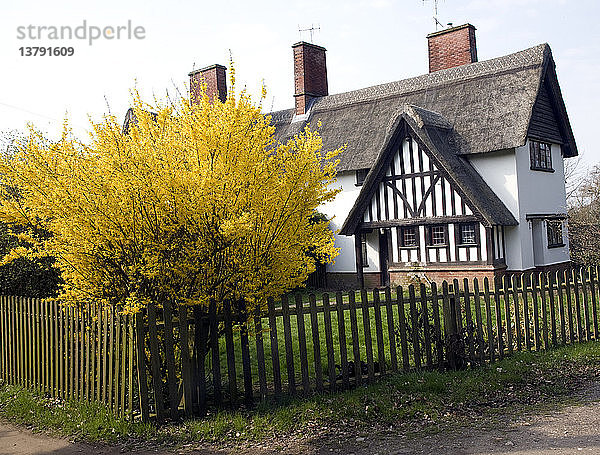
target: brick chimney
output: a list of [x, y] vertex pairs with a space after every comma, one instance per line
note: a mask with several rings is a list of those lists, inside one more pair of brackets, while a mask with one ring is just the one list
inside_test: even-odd
[[306, 113], [310, 106], [311, 101], [315, 98], [328, 95], [327, 71], [326, 66], [326, 49], [320, 46], [304, 42], [298, 42], [292, 46], [293, 50], [294, 58], [295, 106], [295, 111], [296, 115], [301, 115]]
[[427, 35], [429, 55], [429, 71], [430, 73], [443, 69], [459, 66], [470, 63], [477, 62], [477, 54], [475, 34], [475, 27], [469, 23], [464, 25], [453, 27]]
[[200, 98], [200, 85], [202, 80], [204, 80], [206, 84], [206, 92], [211, 102], [217, 97], [221, 102], [225, 102], [227, 95], [226, 72], [225, 66], [216, 64], [189, 73], [190, 81], [190, 93], [192, 101], [199, 104]]

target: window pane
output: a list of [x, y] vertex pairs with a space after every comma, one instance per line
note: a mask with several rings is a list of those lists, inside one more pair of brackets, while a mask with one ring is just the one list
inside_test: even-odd
[[431, 244], [434, 245], [443, 245], [446, 243], [445, 236], [445, 227], [443, 226], [433, 226], [431, 229]]
[[552, 165], [551, 148], [550, 144], [540, 142], [531, 140], [530, 143], [530, 163], [532, 169], [547, 169], [552, 170]]
[[357, 186], [361, 186], [363, 184], [366, 177], [369, 171], [369, 169], [358, 169], [360, 170], [356, 170], [356, 184]]
[[548, 245], [549, 247], [554, 246], [561, 246], [565, 243], [563, 241], [562, 226], [562, 222], [559, 220], [547, 220], [547, 229]]
[[467, 224], [460, 224], [460, 244], [477, 244], [475, 225], [471, 223]]
[[552, 169], [551, 150], [551, 148], [549, 144], [544, 144], [545, 148], [545, 151], [547, 167], [548, 169]]
[[416, 246], [417, 244], [416, 228], [412, 227], [408, 227], [403, 229], [403, 246]]

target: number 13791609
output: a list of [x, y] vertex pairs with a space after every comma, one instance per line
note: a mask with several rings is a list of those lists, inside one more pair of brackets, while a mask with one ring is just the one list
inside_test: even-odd
[[19, 50], [21, 56], [29, 57], [32, 56], [58, 56], [56, 57], [65, 56], [74, 56], [74, 47], [51, 47], [20, 47]]

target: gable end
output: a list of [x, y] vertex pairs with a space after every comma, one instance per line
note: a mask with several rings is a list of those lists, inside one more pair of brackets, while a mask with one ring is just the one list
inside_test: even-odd
[[532, 138], [545, 141], [559, 144], [563, 144], [564, 140], [559, 123], [556, 110], [552, 102], [547, 80], [543, 82], [534, 105], [528, 131], [528, 136]]
[[[578, 156], [577, 147], [568, 116], [557, 77], [555, 64], [549, 49], [544, 60], [544, 66], [535, 102], [532, 108], [527, 131], [527, 136], [536, 139], [561, 144], [563, 158]], [[526, 138], [522, 138], [524, 144]]]
[[473, 207], [461, 191], [428, 148], [410, 133], [406, 133], [400, 144], [396, 146], [393, 154], [385, 166], [385, 173], [374, 183], [376, 187], [365, 209], [361, 224], [365, 227], [374, 227], [386, 222], [417, 224], [427, 220], [455, 217], [473, 216], [475, 212]]

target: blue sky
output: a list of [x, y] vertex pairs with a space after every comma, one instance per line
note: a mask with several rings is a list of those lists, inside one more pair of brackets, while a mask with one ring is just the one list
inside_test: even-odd
[[[266, 108], [281, 109], [293, 106], [292, 44], [300, 40], [299, 27], [321, 26], [312, 41], [326, 47], [330, 93], [337, 93], [427, 73], [426, 33], [435, 31], [432, 0], [423, 0], [269, 1], [143, 1], [105, 0], [100, 2], [4, 0], [0, 12], [0, 57], [3, 64], [0, 79], [0, 129], [23, 129], [28, 121], [54, 135], [66, 112], [78, 134], [83, 135], [88, 125], [88, 115], [96, 119], [109, 109], [122, 118], [128, 106], [129, 91], [135, 84], [146, 98], [184, 88], [189, 70], [215, 63], [227, 64], [231, 50], [236, 65], [238, 87], [246, 86], [251, 93], [258, 93], [263, 78], [269, 90]], [[478, 59], [484, 60], [548, 42], [552, 49], [563, 94], [580, 152], [588, 165], [600, 163], [600, 150], [595, 143], [597, 108], [600, 102], [600, 2], [588, 0], [438, 0], [438, 17], [441, 22], [457, 25], [469, 22], [477, 27]], [[145, 38], [140, 40], [98, 40], [90, 46], [84, 41], [17, 40], [17, 27], [31, 25], [76, 27], [84, 22], [101, 27], [124, 25], [129, 20], [145, 29]], [[22, 57], [18, 48], [27, 45], [73, 46], [76, 54], [71, 57]]]

